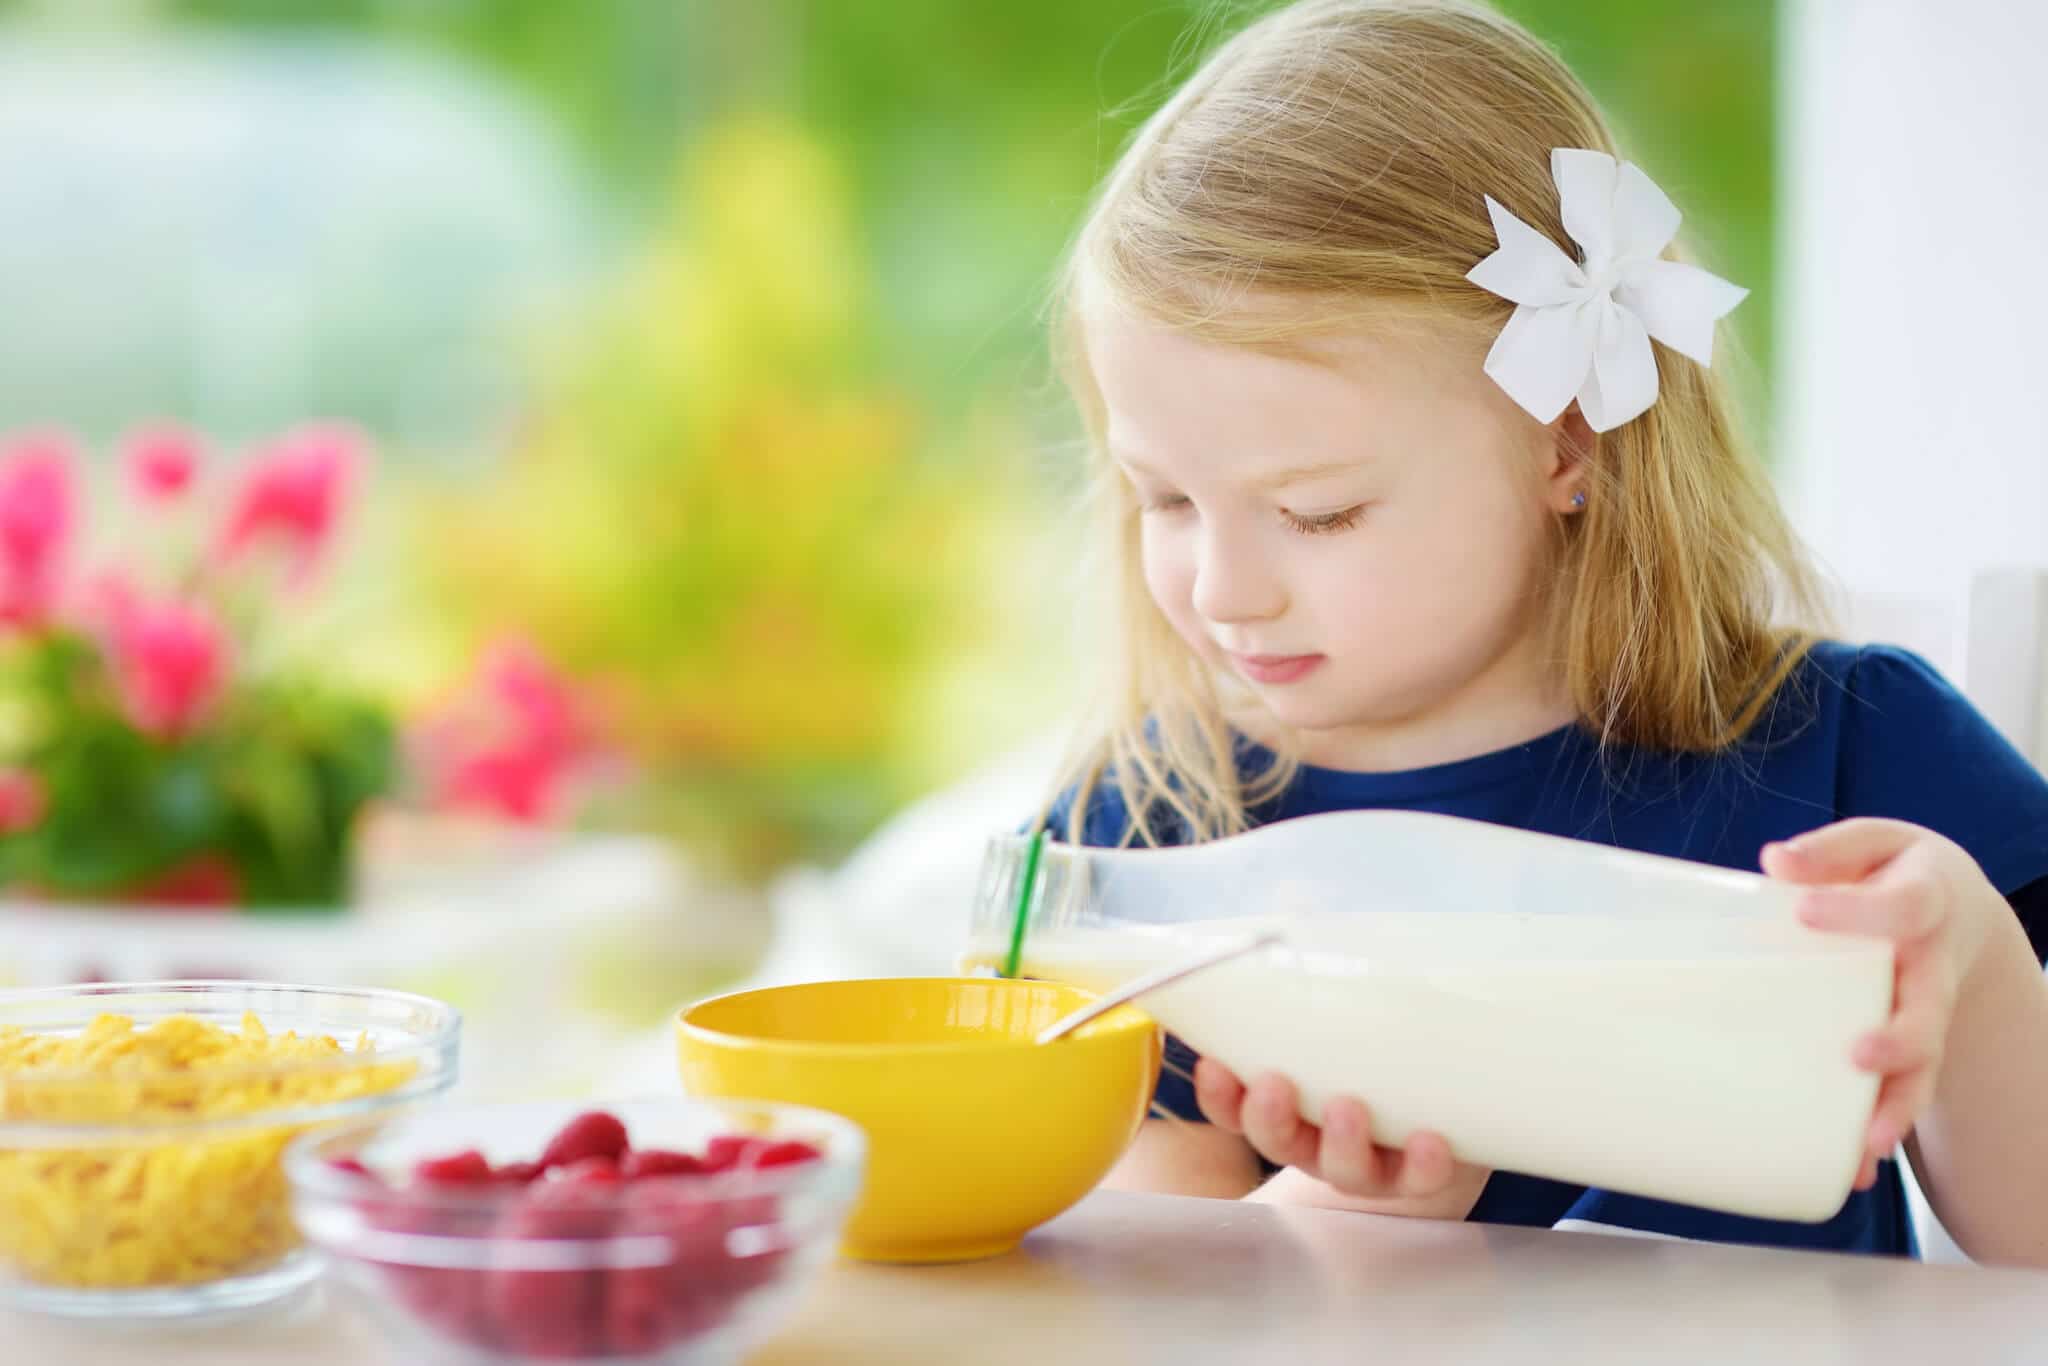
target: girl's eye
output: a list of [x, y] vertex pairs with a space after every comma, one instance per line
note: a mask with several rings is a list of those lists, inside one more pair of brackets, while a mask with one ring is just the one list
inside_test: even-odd
[[1283, 517], [1291, 528], [1297, 532], [1310, 535], [1334, 533], [1348, 530], [1356, 525], [1366, 510], [1366, 505], [1361, 504], [1330, 513], [1302, 515], [1283, 510]]
[[1150, 513], [1169, 513], [1179, 511], [1192, 505], [1186, 496], [1178, 494], [1159, 494], [1146, 497], [1143, 501], [1143, 511]]

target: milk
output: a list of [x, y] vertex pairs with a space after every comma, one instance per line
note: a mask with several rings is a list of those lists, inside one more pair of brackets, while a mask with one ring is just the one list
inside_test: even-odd
[[[1420, 845], [1360, 873], [1349, 892], [1301, 860], [1265, 875], [1288, 885], [1284, 911], [1139, 920], [1133, 901], [1132, 860], [1155, 898], [1173, 886], [1173, 852], [1065, 854], [1097, 861], [1078, 900], [1071, 880], [1064, 908], [1041, 908], [1022, 939], [1021, 972], [1102, 991], [1220, 941], [1271, 927], [1286, 935], [1283, 945], [1222, 965], [1144, 998], [1140, 1005], [1191, 1046], [1247, 1079], [1271, 1071], [1298, 1084], [1304, 1117], [1318, 1122], [1331, 1096], [1357, 1096], [1372, 1108], [1377, 1141], [1399, 1145], [1416, 1128], [1441, 1131], [1462, 1161], [1760, 1217], [1819, 1222], [1838, 1212], [1857, 1172], [1878, 1079], [1849, 1062], [1852, 1041], [1887, 1018], [1893, 984], [1889, 944], [1807, 930], [1791, 913], [1791, 893], [1755, 878], [1588, 847], [1584, 863], [1561, 842], [1510, 831], [1505, 853], [1486, 832], [1410, 829]], [[1460, 899], [1476, 884], [1500, 889], [1499, 869], [1444, 869], [1433, 882], [1457, 909], [1417, 907], [1417, 889], [1431, 884], [1395, 870], [1469, 839], [1468, 858], [1514, 863], [1522, 878], [1503, 910]], [[1007, 947], [1000, 916], [981, 917], [970, 958], [994, 963]], [[1202, 884], [1246, 896], [1251, 879], [1226, 877], [1214, 862], [1178, 898], [1199, 908]], [[1555, 898], [1576, 876], [1579, 908], [1562, 913]], [[1405, 885], [1409, 904], [1374, 902], [1374, 892]], [[1621, 910], [1627, 892], [1664, 894]]]

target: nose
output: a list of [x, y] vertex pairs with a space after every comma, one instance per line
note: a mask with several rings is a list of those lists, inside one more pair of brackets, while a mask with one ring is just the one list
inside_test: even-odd
[[1281, 579], [1265, 550], [1254, 537], [1213, 526], [1206, 531], [1202, 541], [1192, 595], [1193, 606], [1203, 618], [1219, 626], [1271, 620], [1286, 609], [1287, 596]]

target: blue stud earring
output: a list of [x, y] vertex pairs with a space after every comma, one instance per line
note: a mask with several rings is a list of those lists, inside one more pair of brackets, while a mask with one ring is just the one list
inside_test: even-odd
[[1586, 505], [1587, 501], [1587, 497], [1584, 491], [1576, 491], [1571, 498], [1571, 507], [1576, 510], [1583, 509]]

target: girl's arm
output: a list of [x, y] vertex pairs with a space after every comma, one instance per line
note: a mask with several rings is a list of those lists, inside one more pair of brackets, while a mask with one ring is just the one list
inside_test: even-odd
[[1962, 1249], [1979, 1261], [2048, 1266], [2048, 984], [2017, 921], [2007, 914], [1988, 937], [1971, 972], [1960, 985], [1945, 1055], [1929, 1109], [1921, 1116], [1905, 1146], [1932, 1208]]
[[1175, 1119], [1146, 1120], [1135, 1142], [1103, 1184], [1104, 1188], [1235, 1200], [1250, 1194], [1259, 1186], [1263, 1173], [1250, 1146], [1241, 1137], [1210, 1125]]
[[1857, 1044], [1855, 1061], [1883, 1078], [1870, 1127], [1860, 1188], [1875, 1179], [1876, 1162], [1903, 1141], [1932, 1207], [1964, 1251], [1979, 1261], [2048, 1266], [2048, 985], [2012, 910], [1965, 851], [1937, 834], [1903, 822], [1859, 819], [1830, 826], [1765, 851], [1765, 869], [1774, 876], [1811, 885], [1800, 914], [1814, 928], [1890, 938], [1896, 953], [1895, 1006], [1889, 1023]]

